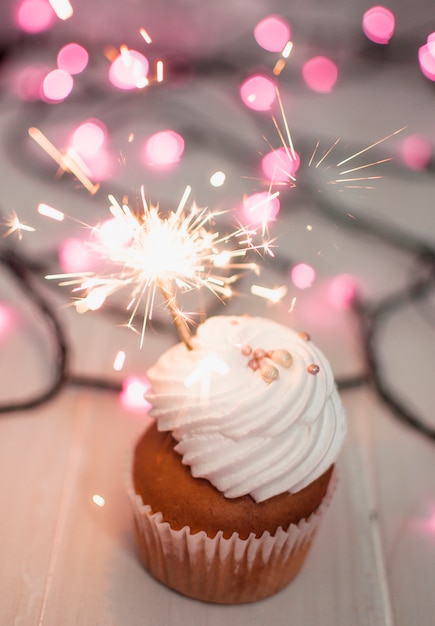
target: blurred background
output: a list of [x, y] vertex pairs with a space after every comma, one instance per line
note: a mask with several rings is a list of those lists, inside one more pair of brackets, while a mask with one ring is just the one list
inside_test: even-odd
[[[435, 9], [432, 1], [392, 2], [380, 7], [367, 2], [322, 1], [209, 3], [128, 1], [124, 3], [57, 0], [19, 0], [1, 3], [0, 124], [1, 204], [4, 255], [13, 250], [37, 279], [56, 272], [98, 271], [98, 260], [88, 251], [93, 227], [110, 221], [108, 194], [137, 206], [142, 185], [146, 197], [166, 210], [175, 209], [187, 186], [192, 187], [191, 201], [223, 213], [218, 226], [228, 231], [236, 223], [267, 231], [277, 250], [264, 260], [261, 286], [273, 290], [259, 299], [265, 308], [278, 301], [291, 323], [318, 327], [327, 350], [343, 330], [342, 318], [357, 300], [366, 312], [403, 289], [403, 302], [433, 270], [433, 169], [435, 78]], [[251, 280], [239, 288], [244, 295], [225, 310], [257, 310]], [[411, 354], [429, 352], [426, 330], [405, 342]], [[352, 349], [348, 364], [336, 363], [339, 373], [358, 377], [360, 354]], [[432, 317], [431, 290], [428, 286], [417, 319]], [[104, 312], [125, 316], [125, 299], [115, 296]], [[220, 301], [205, 295], [200, 310], [219, 311]], [[418, 407], [428, 412], [432, 400], [418, 393]], [[411, 371], [404, 374], [420, 386], [422, 378]], [[154, 318], [157, 324], [164, 313], [158, 306]], [[198, 308], [197, 304], [182, 298], [183, 306]], [[114, 237], [108, 222], [105, 236]], [[425, 371], [434, 365], [429, 355]], [[60, 290], [68, 300], [70, 290]]]
[[349, 434], [341, 462], [342, 472], [335, 507], [317, 549], [317, 562], [288, 591], [258, 608], [240, 607], [239, 624], [288, 624], [289, 605], [298, 624], [432, 625], [435, 518], [433, 383], [435, 314], [434, 152], [435, 148], [435, 0], [389, 0], [380, 6], [367, 0], [238, 0], [223, 2], [156, 0], [2, 0], [0, 8], [0, 342], [1, 486], [6, 514], [0, 521], [1, 554], [6, 566], [0, 574], [5, 624], [72, 624], [85, 623], [140, 624], [150, 611], [159, 624], [223, 623], [219, 607], [203, 607], [173, 595], [142, 575], [131, 544], [131, 519], [122, 481], [126, 452], [146, 421], [146, 368], [177, 338], [164, 302], [158, 299], [140, 348], [142, 301], [138, 310], [136, 333], [127, 328], [130, 292], [117, 288], [99, 303], [77, 293], [65, 277], [47, 281], [45, 276], [89, 271], [89, 276], [113, 276], [113, 256], [127, 249], [125, 233], [109, 208], [127, 202], [133, 211], [142, 206], [141, 189], [149, 204], [159, 204], [163, 213], [175, 210], [182, 198], [219, 214], [212, 225], [223, 235], [239, 228], [256, 230], [269, 246], [266, 255], [252, 254], [262, 272], [241, 272], [233, 297], [224, 302], [207, 292], [180, 294], [180, 305], [196, 322], [210, 313], [260, 314], [308, 332], [329, 357], [349, 414]]

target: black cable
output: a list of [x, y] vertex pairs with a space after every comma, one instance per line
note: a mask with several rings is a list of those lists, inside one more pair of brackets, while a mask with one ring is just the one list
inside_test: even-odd
[[63, 329], [55, 313], [47, 301], [37, 290], [33, 282], [26, 260], [12, 249], [8, 247], [0, 250], [0, 262], [10, 272], [25, 296], [39, 310], [53, 334], [55, 350], [53, 380], [45, 391], [26, 400], [8, 403], [0, 406], [0, 414], [30, 410], [39, 406], [54, 398], [64, 387], [68, 380], [68, 346]]
[[[408, 303], [422, 301], [434, 284], [435, 251], [432, 246], [398, 229], [374, 219], [360, 218], [353, 220], [337, 208], [326, 194], [320, 194], [310, 185], [307, 179], [297, 185], [302, 194], [307, 193], [317, 210], [328, 219], [364, 234], [369, 235], [408, 254], [414, 255], [420, 267], [431, 270], [429, 275], [414, 280], [406, 288], [384, 298], [375, 304], [356, 302], [355, 311], [360, 321], [362, 342], [366, 359], [367, 371], [337, 380], [338, 388], [343, 391], [370, 384], [385, 404], [404, 423], [431, 439], [435, 439], [435, 429], [425, 423], [398, 398], [385, 379], [378, 353], [378, 340], [383, 323]], [[67, 385], [71, 385], [118, 392], [122, 389], [121, 383], [102, 378], [74, 375], [68, 372], [69, 349], [61, 326], [53, 310], [34, 286], [31, 275], [40, 273], [37, 264], [7, 248], [0, 252], [0, 261], [12, 274], [19, 284], [23, 292], [41, 312], [53, 334], [56, 350], [54, 362], [55, 370], [53, 381], [45, 392], [29, 400], [0, 406], [0, 413], [22, 411], [36, 407], [51, 399]], [[221, 72], [238, 75], [241, 68], [219, 58], [195, 63], [195, 75], [210, 74], [214, 67], [217, 75]], [[225, 135], [214, 142], [212, 148], [236, 154], [242, 158], [248, 146], [236, 146], [235, 138]], [[116, 111], [122, 111], [122, 119], [125, 120], [125, 108], [118, 104], [132, 101], [130, 96], [124, 100], [124, 93], [112, 99]], [[199, 144], [209, 143], [210, 137], [195, 127], [189, 131]], [[37, 108], [39, 115], [46, 115], [48, 110], [44, 105], [30, 105], [25, 107], [26, 111], [32, 110], [32, 117]], [[277, 253], [274, 262], [288, 271], [290, 261]], [[18, 145], [12, 132], [10, 157], [13, 153], [12, 147]], [[134, 101], [138, 102], [142, 99], [138, 93]], [[94, 99], [94, 90], [88, 94]], [[108, 101], [104, 97], [105, 107]]]
[[368, 369], [370, 373], [369, 382], [383, 402], [394, 414], [400, 421], [435, 442], [435, 428], [418, 417], [405, 402], [401, 401], [389, 385], [383, 374], [377, 347], [379, 335], [383, 324], [404, 305], [424, 298], [435, 285], [435, 264], [430, 275], [416, 280], [413, 284], [398, 292], [384, 299], [376, 306], [371, 308], [357, 302], [354, 307], [359, 319], [363, 345]]

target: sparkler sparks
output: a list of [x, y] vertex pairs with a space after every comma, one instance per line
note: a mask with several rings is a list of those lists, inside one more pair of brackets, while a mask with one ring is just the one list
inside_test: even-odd
[[[329, 148], [320, 153], [320, 139], [316, 144], [307, 164], [309, 168], [329, 170], [334, 174], [325, 182], [329, 185], [341, 185], [342, 189], [357, 189], [361, 188], [372, 189], [367, 182], [383, 178], [382, 174], [363, 175], [365, 170], [389, 162], [392, 158], [388, 157], [371, 161], [358, 165], [356, 159], [390, 139], [404, 131], [406, 126], [393, 132], [344, 158], [332, 165], [328, 162], [334, 150], [340, 142], [340, 138], [336, 139]], [[288, 121], [280, 95], [278, 90], [277, 94], [283, 129], [275, 116], [271, 117], [282, 146], [266, 156], [272, 156], [275, 151], [277, 165], [274, 174], [268, 176], [273, 185], [284, 184], [291, 188], [297, 185], [294, 166], [300, 157], [295, 149]], [[352, 161], [356, 162], [354, 166], [342, 168]]]
[[262, 286], [256, 285], [251, 285], [251, 292], [252, 294], [265, 299], [274, 304], [280, 302], [284, 298], [287, 293], [287, 286], [283, 285], [279, 287], [271, 288], [267, 288]]
[[92, 196], [99, 190], [99, 185], [92, 182], [85, 173], [79, 163], [69, 154], [62, 154], [39, 129], [32, 127], [28, 129], [29, 135], [58, 165], [62, 172], [71, 172]]
[[[127, 310], [130, 315], [127, 326], [134, 329], [134, 322], [138, 313], [143, 313], [141, 344], [144, 338], [147, 320], [151, 319], [158, 290], [162, 293], [181, 339], [191, 349], [187, 315], [181, 311], [176, 302], [177, 293], [206, 287], [218, 297], [227, 298], [233, 294], [232, 285], [239, 277], [232, 271], [249, 270], [258, 271], [258, 265], [246, 261], [246, 253], [253, 250], [267, 254], [271, 243], [263, 240], [259, 245], [254, 244], [256, 231], [241, 226], [228, 235], [221, 235], [211, 229], [219, 213], [214, 213], [193, 203], [188, 209], [187, 204], [192, 189], [187, 187], [176, 210], [163, 215], [158, 206], [147, 205], [142, 188], [142, 209], [136, 213], [126, 204], [120, 204], [113, 196], [109, 196], [111, 213], [123, 231], [128, 230], [128, 241], [102, 240], [93, 246], [98, 255], [107, 262], [108, 269], [102, 273], [91, 272], [51, 275], [45, 278], [61, 280], [63, 285], [74, 285], [74, 292], [84, 292], [75, 302], [78, 312], [99, 309], [109, 296], [125, 288], [128, 292]], [[98, 235], [100, 227], [96, 226], [93, 231]]]
[[21, 222], [16, 212], [14, 211], [11, 216], [4, 222], [8, 229], [3, 236], [5, 238], [12, 234], [16, 232], [18, 235], [19, 240], [21, 241], [23, 232], [35, 232], [35, 228], [32, 227]]

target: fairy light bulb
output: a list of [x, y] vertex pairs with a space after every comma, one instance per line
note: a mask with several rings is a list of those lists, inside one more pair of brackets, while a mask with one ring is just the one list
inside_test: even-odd
[[274, 81], [266, 76], [259, 74], [247, 78], [242, 84], [240, 88], [240, 96], [244, 104], [251, 109], [258, 111], [269, 111], [276, 98], [276, 85]]

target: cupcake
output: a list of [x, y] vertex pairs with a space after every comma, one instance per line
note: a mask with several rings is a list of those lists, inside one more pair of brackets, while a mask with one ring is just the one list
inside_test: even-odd
[[182, 342], [167, 350], [147, 373], [153, 390], [149, 397], [153, 422], [137, 443], [134, 453], [130, 490], [139, 554], [147, 570], [161, 582], [183, 594], [204, 601], [232, 604], [256, 601], [274, 594], [285, 586], [299, 572], [329, 501], [334, 485], [334, 465], [345, 435], [346, 419], [328, 362], [306, 333], [298, 333], [273, 321], [255, 317], [216, 316], [199, 326], [189, 351]]

